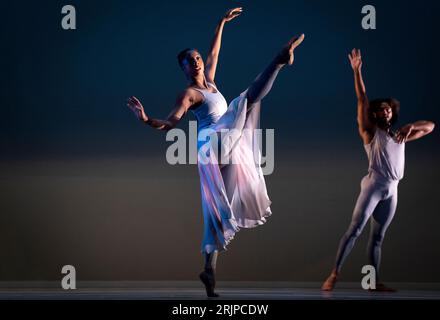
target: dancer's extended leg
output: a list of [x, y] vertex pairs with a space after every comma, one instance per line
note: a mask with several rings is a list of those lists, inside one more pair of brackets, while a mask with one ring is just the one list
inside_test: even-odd
[[279, 71], [287, 64], [293, 64], [294, 58], [294, 49], [300, 45], [304, 39], [304, 35], [300, 35], [302, 36], [292, 38], [277, 56], [261, 74], [257, 77], [249, 88], [247, 94], [248, 101], [249, 105], [260, 102], [270, 91]]

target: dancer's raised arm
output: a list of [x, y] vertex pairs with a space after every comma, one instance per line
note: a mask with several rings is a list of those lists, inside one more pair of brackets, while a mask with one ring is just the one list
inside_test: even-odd
[[210, 50], [207, 57], [205, 71], [205, 75], [208, 81], [212, 83], [214, 82], [215, 75], [218, 61], [218, 58], [221, 46], [222, 34], [225, 23], [231, 21], [242, 13], [242, 8], [240, 7], [238, 8], [230, 9], [224, 16], [217, 25], [214, 38], [212, 42]]
[[196, 96], [195, 91], [187, 88], [176, 100], [175, 106], [174, 108], [165, 120], [158, 119], [154, 119], [148, 116], [145, 112], [144, 108], [142, 104], [137, 98], [133, 96], [127, 99], [127, 106], [133, 111], [138, 119], [149, 125], [153, 128], [160, 130], [169, 130], [175, 127], [180, 120], [182, 119], [189, 109], [192, 106], [200, 100], [200, 98]]
[[370, 119], [370, 107], [368, 97], [367, 97], [365, 85], [363, 79], [361, 70], [362, 66], [362, 59], [360, 50], [356, 49], [353, 49], [350, 55], [349, 53], [349, 58], [354, 74], [355, 89], [357, 97], [357, 118], [359, 129], [359, 134], [366, 145], [371, 141], [373, 135], [374, 125]]
[[426, 135], [431, 133], [434, 129], [435, 125], [432, 121], [418, 121], [414, 123], [408, 124], [399, 129], [397, 133], [397, 139], [400, 143], [412, 141], [419, 139]]

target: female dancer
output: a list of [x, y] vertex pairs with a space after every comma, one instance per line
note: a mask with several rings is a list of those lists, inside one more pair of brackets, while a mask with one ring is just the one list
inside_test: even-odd
[[[146, 114], [140, 101], [134, 97], [129, 98], [127, 104], [140, 120], [157, 130], [168, 130], [175, 127], [189, 110], [195, 114], [198, 122], [198, 166], [201, 183], [202, 204], [204, 221], [204, 233], [201, 252], [206, 256], [204, 270], [199, 276], [204, 285], [208, 296], [213, 297], [219, 296], [214, 292], [217, 252], [225, 249], [240, 227], [251, 228], [263, 224], [271, 213], [269, 200], [261, 167], [254, 159], [258, 161], [259, 151], [253, 151], [254, 138], [244, 134], [245, 129], [256, 129], [258, 125], [260, 102], [269, 92], [280, 70], [287, 64], [292, 65], [294, 58], [294, 49], [304, 40], [304, 35], [292, 38], [262, 73], [257, 78], [248, 89], [228, 105], [214, 82], [224, 25], [242, 13], [242, 8], [236, 8], [228, 11], [219, 23], [205, 64], [198, 49], [186, 49], [178, 54], [178, 61], [188, 81], [188, 86], [178, 97], [174, 109], [165, 120], [154, 119]], [[201, 133], [207, 130], [217, 134], [224, 130], [232, 130], [239, 133], [232, 144], [233, 148], [229, 152], [233, 159], [239, 159], [238, 163], [225, 164], [218, 160], [216, 154], [216, 146], [208, 144], [201, 137]]]
[[357, 106], [358, 114], [357, 118], [359, 130], [369, 161], [368, 175], [363, 178], [361, 184], [361, 191], [355, 207], [350, 226], [340, 242], [335, 265], [330, 275], [322, 285], [322, 290], [327, 291], [333, 290], [344, 261], [352, 249], [357, 239], [371, 216], [371, 230], [368, 248], [368, 252], [370, 263], [376, 270], [376, 291], [395, 291], [379, 282], [378, 272], [381, 255], [381, 247], [386, 230], [393, 219], [397, 204], [397, 190], [399, 180], [403, 179], [404, 169], [404, 157], [405, 143], [416, 140], [432, 132], [434, 128], [434, 123], [427, 121], [419, 121], [404, 126], [394, 133], [391, 128], [397, 119], [400, 105], [398, 101], [391, 98], [374, 100], [369, 102], [361, 73], [362, 61], [360, 50], [353, 49], [349, 59], [354, 72], [355, 88], [358, 101]]

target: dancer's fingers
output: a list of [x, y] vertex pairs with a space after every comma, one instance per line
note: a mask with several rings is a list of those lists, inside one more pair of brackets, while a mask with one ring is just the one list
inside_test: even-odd
[[134, 113], [136, 110], [135, 106], [131, 105], [133, 104], [128, 103], [127, 105]]
[[135, 97], [133, 95], [132, 99], [136, 105], [141, 106], [142, 106], [141, 102]]
[[134, 101], [132, 100], [128, 100], [128, 102], [130, 105], [135, 106], [136, 105]]
[[140, 104], [141, 104], [139, 100], [135, 97], [133, 95], [133, 100]]
[[232, 19], [239, 15], [242, 11], [242, 8], [240, 7], [236, 7], [238, 8], [235, 8], [228, 10], [225, 16], [230, 19]]
[[130, 110], [135, 113], [137, 112], [136, 109], [129, 105], [127, 105]]
[[354, 47], [352, 50], [352, 57], [355, 58], [356, 56], [356, 50]]
[[132, 100], [131, 99], [128, 103], [133, 109], [140, 110], [141, 108], [138, 104], [138, 103]]
[[233, 12], [229, 14], [226, 17], [227, 20], [230, 21], [241, 15], [241, 12]]

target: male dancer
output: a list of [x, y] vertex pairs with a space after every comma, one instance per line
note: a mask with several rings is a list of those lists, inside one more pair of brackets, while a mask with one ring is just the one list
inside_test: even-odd
[[394, 216], [397, 204], [397, 193], [399, 180], [403, 179], [404, 169], [404, 157], [405, 143], [416, 140], [432, 132], [434, 128], [434, 123], [429, 121], [419, 121], [404, 126], [395, 132], [391, 128], [396, 121], [399, 113], [400, 103], [393, 98], [379, 99], [368, 101], [361, 71], [362, 59], [360, 50], [353, 49], [349, 59], [354, 72], [355, 88], [358, 101], [357, 105], [359, 133], [363, 141], [369, 160], [369, 166], [368, 175], [363, 178], [361, 184], [361, 191], [356, 204], [350, 226], [340, 242], [336, 258], [335, 266], [330, 275], [323, 284], [321, 290], [330, 291], [334, 288], [344, 261], [352, 249], [356, 240], [361, 233], [367, 221], [371, 218], [371, 230], [368, 249], [370, 263], [376, 270], [376, 291], [395, 291], [379, 282], [378, 273], [381, 255], [381, 247], [385, 233]]

